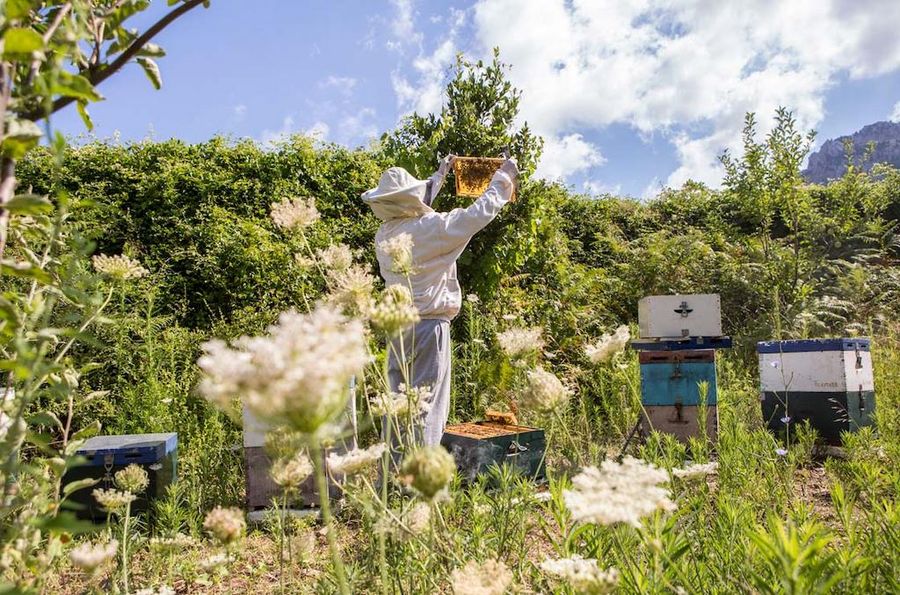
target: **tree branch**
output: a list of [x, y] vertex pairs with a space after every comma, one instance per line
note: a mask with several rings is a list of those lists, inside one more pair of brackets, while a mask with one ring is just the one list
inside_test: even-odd
[[[89, 73], [81, 72], [86, 75], [91, 84], [96, 86], [114, 74], [126, 64], [154, 37], [178, 18], [208, 0], [185, 0], [182, 4], [165, 15], [150, 27], [130, 45], [111, 63], [104, 69]], [[54, 101], [49, 112], [45, 110], [38, 110], [22, 115], [27, 119], [34, 121], [44, 118], [60, 110], [76, 100], [71, 97], [60, 97]]]

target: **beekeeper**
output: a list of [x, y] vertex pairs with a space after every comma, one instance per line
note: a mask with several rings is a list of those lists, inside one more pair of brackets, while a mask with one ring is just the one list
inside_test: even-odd
[[405, 381], [398, 354], [402, 343], [406, 362], [411, 366], [409, 377], [412, 387], [430, 387], [430, 408], [423, 418], [421, 442], [433, 446], [440, 442], [449, 413], [451, 361], [449, 326], [461, 308], [462, 294], [457, 278], [457, 261], [473, 236], [491, 222], [512, 196], [518, 175], [515, 159], [506, 160], [492, 178], [486, 191], [468, 207], [454, 209], [448, 212], [437, 212], [430, 207], [441, 188], [455, 157], [451, 155], [442, 161], [438, 170], [427, 180], [418, 180], [401, 167], [392, 167], [383, 173], [376, 188], [363, 193], [362, 197], [382, 223], [375, 237], [376, 252], [381, 274], [387, 286], [408, 283], [406, 276], [393, 272], [391, 257], [380, 248], [382, 243], [401, 234], [409, 234], [412, 239], [413, 270], [409, 279], [415, 304], [421, 318], [420, 322], [403, 333], [403, 340], [395, 339], [389, 356], [389, 381], [393, 392]]

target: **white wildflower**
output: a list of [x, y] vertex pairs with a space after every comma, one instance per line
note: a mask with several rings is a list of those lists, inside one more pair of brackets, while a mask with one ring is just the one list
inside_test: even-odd
[[576, 554], [571, 557], [555, 560], [549, 558], [539, 565], [542, 570], [557, 579], [571, 586], [576, 593], [598, 595], [612, 592], [618, 583], [619, 578], [618, 572], [614, 567], [607, 570], [600, 570], [596, 559], [586, 559]]
[[316, 266], [316, 261], [304, 255], [299, 253], [295, 253], [294, 256], [295, 264], [301, 271], [306, 272], [311, 270]]
[[206, 514], [203, 526], [213, 537], [222, 543], [227, 545], [236, 541], [242, 537], [246, 529], [246, 523], [243, 512], [236, 508], [223, 508], [218, 506]]
[[431, 506], [423, 502], [417, 502], [411, 507], [403, 517], [405, 526], [413, 535], [421, 535], [429, 528], [431, 519]]
[[333, 273], [345, 271], [350, 268], [353, 263], [353, 254], [350, 248], [343, 244], [331, 244], [325, 248], [317, 251], [317, 255], [319, 262], [321, 262], [324, 268]]
[[374, 326], [390, 335], [394, 335], [419, 322], [420, 318], [418, 311], [415, 306], [410, 291], [407, 287], [395, 284], [386, 288], [383, 294], [381, 302], [377, 304], [371, 313], [371, 321]]
[[313, 470], [312, 463], [306, 455], [301, 453], [286, 459], [278, 459], [272, 464], [271, 475], [276, 484], [284, 488], [293, 489], [297, 487], [312, 474]]
[[232, 348], [218, 340], [204, 344], [205, 354], [197, 361], [205, 376], [200, 385], [200, 390], [207, 399], [224, 409], [231, 410], [235, 397], [241, 397], [252, 414], [261, 420], [277, 425], [285, 425], [303, 433], [313, 433], [341, 412], [348, 396], [346, 388], [352, 376], [360, 374], [368, 361], [365, 331], [360, 320], [350, 320], [331, 306], [321, 306], [308, 315], [294, 311], [284, 312], [265, 337], [242, 337]]
[[674, 469], [672, 473], [675, 477], [688, 480], [693, 479], [697, 479], [717, 472], [718, 468], [718, 462], [710, 462], [703, 464], [694, 464], [684, 468]]
[[475, 294], [467, 294], [466, 299], [469, 303], [476, 304], [480, 303], [480, 301], [479, 297]]
[[103, 509], [109, 512], [119, 512], [135, 500], [136, 496], [129, 492], [111, 489], [103, 489], [99, 488], [93, 490], [92, 494]]
[[573, 489], [563, 492], [566, 505], [575, 521], [608, 525], [622, 522], [639, 528], [641, 518], [658, 510], [669, 511], [676, 509], [670, 497], [669, 490], [659, 486], [668, 482], [668, 474], [653, 465], [632, 457], [625, 457], [621, 464], [609, 460], [602, 462], [600, 470], [592, 466], [586, 468], [572, 479]]
[[141, 266], [139, 262], [124, 255], [120, 255], [110, 256], [101, 254], [92, 256], [92, 262], [95, 270], [116, 280], [126, 280], [140, 278], [149, 274], [148, 270]]
[[450, 578], [454, 595], [503, 595], [513, 580], [513, 575], [503, 562], [490, 559], [483, 563], [479, 563], [473, 560], [469, 562], [463, 567], [453, 571]]
[[512, 321], [518, 319], [518, 316], [514, 314], [506, 314], [501, 316], [502, 319], [508, 321]]
[[146, 470], [135, 464], [131, 464], [114, 474], [114, 479], [117, 487], [133, 494], [140, 494], [144, 492], [149, 485], [149, 476]]
[[378, 244], [378, 248], [388, 256], [391, 260], [391, 271], [396, 274], [405, 275], [409, 275], [413, 273], [413, 258], [412, 254], [413, 244], [412, 236], [407, 233], [400, 233]]
[[227, 564], [231, 561], [231, 557], [227, 554], [223, 553], [219, 553], [206, 558], [200, 562], [200, 566], [205, 572], [210, 573], [218, 568]]
[[544, 341], [542, 337], [543, 331], [540, 327], [526, 328], [515, 327], [497, 334], [497, 339], [502, 349], [510, 359], [520, 359], [533, 353], [541, 351], [544, 346]]
[[370, 407], [373, 415], [380, 416], [390, 415], [395, 416], [400, 416], [412, 411], [425, 415], [430, 409], [430, 399], [432, 392], [431, 387], [426, 386], [416, 387], [408, 387], [402, 383], [398, 388], [398, 392], [380, 393], [370, 401]]
[[[429, 529], [431, 520], [431, 505], [421, 501], [416, 503], [404, 512], [394, 511], [394, 515], [382, 515], [375, 524], [374, 530], [378, 533], [383, 534], [399, 541], [406, 541], [410, 538], [424, 533]], [[400, 519], [399, 523], [394, 519]]]
[[586, 345], [584, 349], [586, 355], [591, 362], [595, 364], [606, 362], [616, 353], [623, 350], [627, 345], [630, 339], [630, 331], [628, 325], [623, 325], [618, 327], [614, 333], [610, 334], [604, 334], [596, 343]]
[[527, 382], [526, 386], [519, 399], [520, 405], [526, 409], [537, 412], [548, 412], [555, 409], [567, 401], [572, 392], [552, 373], [540, 367], [526, 373]]
[[196, 545], [194, 538], [181, 532], [169, 537], [157, 537], [151, 538], [149, 544], [151, 548], [157, 551], [170, 552], [181, 552], [186, 548]]
[[384, 443], [377, 443], [367, 448], [363, 449], [358, 448], [350, 451], [343, 455], [335, 453], [330, 453], [327, 458], [327, 466], [330, 472], [336, 474], [353, 475], [362, 471], [380, 461], [385, 451], [386, 447]]
[[94, 572], [107, 562], [115, 558], [118, 547], [118, 541], [113, 539], [108, 542], [100, 544], [84, 543], [77, 546], [70, 552], [70, 559], [72, 564], [84, 571], [90, 573]]
[[270, 216], [274, 223], [279, 227], [286, 230], [299, 230], [311, 226], [319, 220], [319, 214], [315, 206], [315, 202], [313, 198], [288, 198], [276, 203], [272, 203]]
[[344, 270], [336, 271], [329, 275], [327, 282], [329, 288], [328, 301], [341, 307], [346, 314], [350, 316], [368, 317], [374, 307], [375, 278], [364, 266], [352, 264]]
[[176, 590], [166, 585], [162, 585], [156, 589], [151, 587], [145, 588], [139, 590], [134, 592], [134, 595], [176, 595]]
[[441, 445], [421, 447], [406, 456], [401, 466], [400, 473], [401, 482], [413, 488], [427, 500], [435, 498], [454, 478], [456, 471], [456, 465], [453, 456]]

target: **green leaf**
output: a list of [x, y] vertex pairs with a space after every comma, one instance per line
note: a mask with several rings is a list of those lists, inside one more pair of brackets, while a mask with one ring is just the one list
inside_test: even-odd
[[56, 456], [58, 453], [50, 446], [54, 438], [48, 434], [41, 433], [30, 430], [26, 430], [26, 441], [36, 447], [45, 454], [49, 456]]
[[61, 71], [57, 79], [51, 87], [52, 93], [76, 99], [80, 101], [99, 101], [103, 99], [103, 96], [99, 94], [87, 78], [81, 75], [73, 74], [66, 71]]
[[67, 497], [76, 491], [94, 486], [100, 482], [99, 478], [87, 478], [75, 481], [74, 481], [65, 485], [63, 488], [63, 496]]
[[53, 210], [53, 204], [44, 196], [32, 194], [23, 194], [15, 196], [4, 205], [4, 208], [14, 214], [23, 215], [35, 215], [49, 212]]
[[0, 146], [0, 151], [3, 155], [14, 159], [18, 159], [24, 156], [27, 151], [36, 146], [42, 135], [40, 128], [33, 121], [13, 118], [7, 118], [6, 125], [7, 134]]
[[164, 49], [158, 45], [153, 43], [146, 43], [141, 49], [138, 53], [139, 56], [143, 56], [162, 57], [166, 55]]
[[68, 457], [74, 456], [78, 450], [83, 446], [86, 441], [85, 439], [71, 439], [67, 444], [64, 450], [63, 449], [63, 454]]
[[29, 0], [7, 0], [6, 5], [6, 15], [7, 19], [16, 19], [24, 17], [28, 15], [32, 7], [32, 2]]
[[100, 527], [89, 521], [79, 520], [72, 512], [64, 511], [49, 519], [38, 517], [34, 522], [35, 526], [53, 533], [68, 533], [75, 534], [96, 532]]
[[160, 90], [162, 83], [161, 74], [157, 64], [151, 58], [145, 57], [138, 57], [136, 60], [142, 67], [146, 75], [151, 82], [155, 89]]
[[57, 415], [49, 411], [44, 411], [32, 415], [27, 418], [27, 424], [32, 425], [53, 426], [53, 427], [61, 430], [63, 426]]
[[180, 2], [182, 0], [167, 0], [167, 4], [168, 6], [172, 6]]
[[83, 440], [99, 434], [102, 426], [99, 420], [94, 420], [90, 425], [86, 426], [73, 434], [72, 439], [75, 440]]
[[77, 107], [77, 111], [83, 122], [88, 131], [93, 131], [94, 125], [89, 113], [86, 107], [86, 101], [78, 101], [76, 107]]
[[52, 282], [52, 278], [47, 272], [28, 262], [20, 262], [7, 259], [0, 261], [0, 275], [8, 274], [13, 276], [35, 280], [41, 283], [48, 284]]
[[44, 45], [43, 38], [37, 32], [29, 28], [14, 27], [7, 30], [3, 38], [4, 42], [4, 55], [11, 56], [27, 54], [43, 49]]

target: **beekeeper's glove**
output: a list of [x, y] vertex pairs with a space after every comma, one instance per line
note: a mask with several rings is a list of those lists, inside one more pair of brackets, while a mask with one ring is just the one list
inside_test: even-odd
[[500, 166], [499, 170], [503, 172], [508, 175], [513, 182], [516, 183], [519, 172], [515, 158], [509, 158]]
[[449, 171], [453, 164], [457, 156], [453, 154], [449, 154], [444, 158], [442, 160], [436, 173], [442, 177], [445, 177]]

